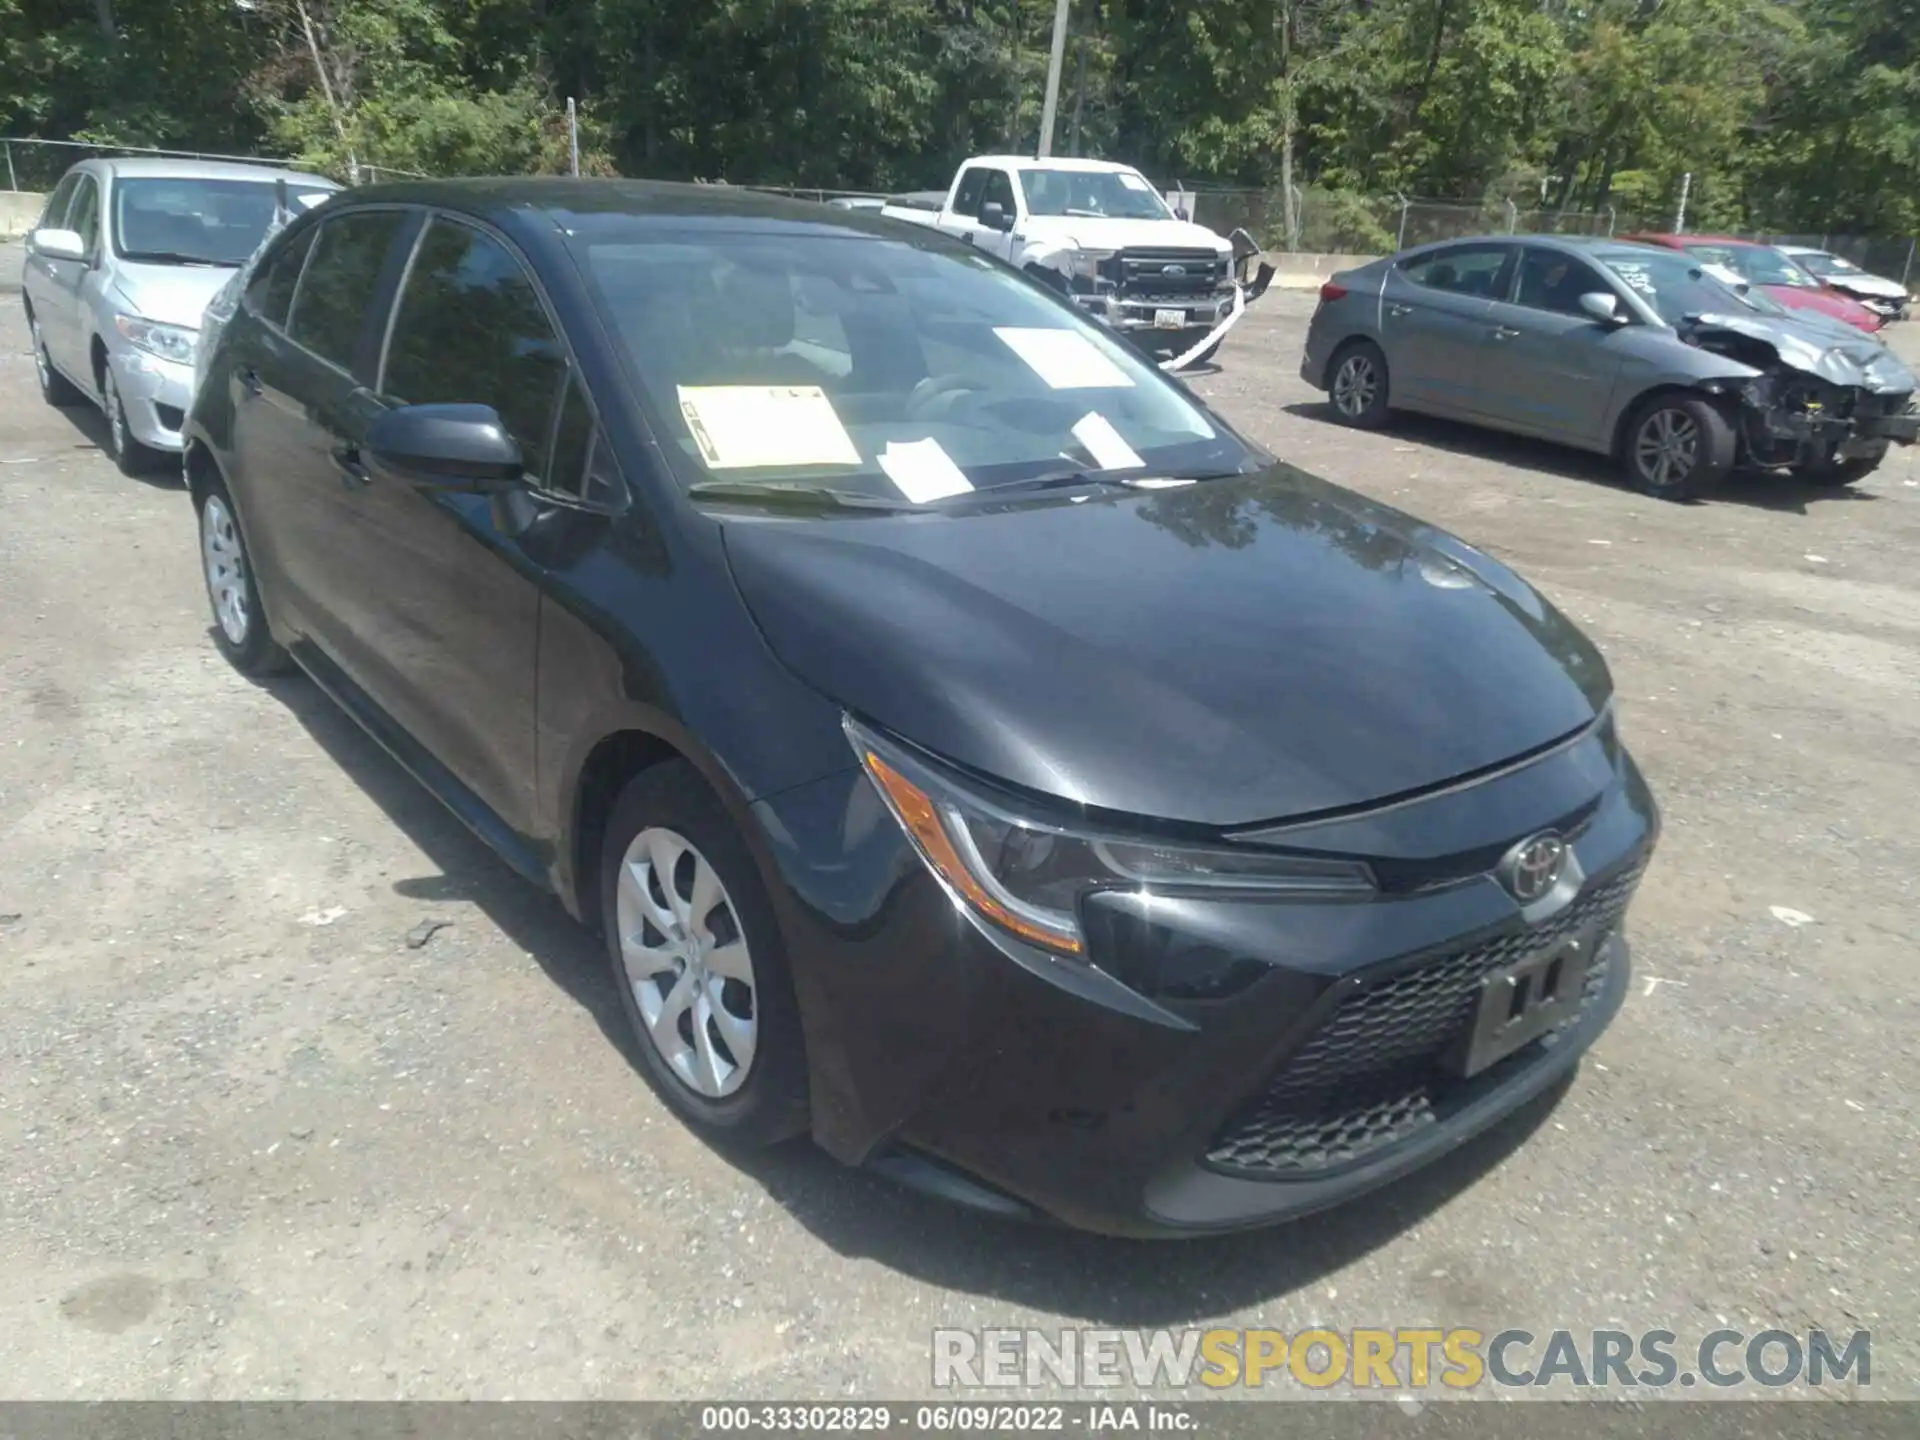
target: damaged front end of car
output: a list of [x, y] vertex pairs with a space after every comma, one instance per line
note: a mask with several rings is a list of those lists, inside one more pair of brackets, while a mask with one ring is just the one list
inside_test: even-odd
[[1727, 315], [1694, 316], [1682, 334], [1689, 344], [1730, 359], [1753, 372], [1749, 377], [1717, 381], [1713, 391], [1736, 403], [1731, 411], [1744, 460], [1752, 466], [1816, 473], [1848, 465], [1876, 465], [1892, 444], [1909, 445], [1920, 439], [1920, 411], [1915, 408], [1916, 377], [1883, 344], [1836, 339], [1831, 344], [1794, 332], [1779, 323]]

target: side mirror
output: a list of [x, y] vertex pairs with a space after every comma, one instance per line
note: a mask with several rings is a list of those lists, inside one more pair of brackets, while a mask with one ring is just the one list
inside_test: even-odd
[[456, 491], [487, 492], [513, 485], [522, 478], [523, 461], [520, 449], [492, 407], [476, 404], [423, 404], [389, 409], [372, 421], [362, 448], [370, 465], [408, 483]]
[[979, 218], [981, 223], [991, 229], [1004, 232], [1011, 231], [1014, 224], [1014, 219], [999, 202], [989, 202], [980, 207]]
[[87, 249], [81, 236], [75, 231], [56, 228], [42, 228], [31, 232], [28, 242], [30, 249], [35, 253], [49, 259], [83, 261], [87, 259]]
[[1605, 324], [1618, 325], [1626, 323], [1628, 317], [1620, 313], [1617, 296], [1599, 292], [1590, 292], [1581, 295], [1578, 302], [1582, 310], [1595, 320]]

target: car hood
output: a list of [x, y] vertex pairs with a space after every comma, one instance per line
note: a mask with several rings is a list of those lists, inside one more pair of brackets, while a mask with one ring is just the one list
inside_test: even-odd
[[121, 305], [144, 318], [196, 330], [201, 327], [203, 311], [217, 292], [235, 273], [235, 267], [135, 264], [122, 264], [115, 272], [114, 289]]
[[1889, 278], [1868, 274], [1840, 274], [1829, 277], [1829, 283], [1838, 289], [1858, 294], [1890, 299], [1907, 299], [1907, 289], [1900, 283]]
[[1840, 319], [1857, 328], [1878, 327], [1880, 319], [1848, 296], [1831, 291], [1818, 291], [1794, 286], [1766, 285], [1760, 287], [1781, 304], [1795, 310], [1814, 311]]
[[835, 702], [948, 759], [1032, 791], [1103, 810], [1220, 828], [1297, 818], [1420, 791], [1510, 761], [1589, 725], [1611, 694], [1602, 657], [1570, 623], [1507, 569], [1445, 534], [1281, 464], [1261, 474], [1154, 491], [1098, 492], [1081, 504], [1059, 497], [967, 512], [820, 520], [728, 521], [724, 541], [739, 590], [777, 656]]
[[1841, 324], [1747, 313], [1713, 313], [1694, 317], [1697, 327], [1726, 330], [1770, 344], [1785, 365], [1840, 386], [1863, 387], [1876, 393], [1900, 393], [1915, 390], [1917, 378], [1885, 344]]
[[1205, 227], [1185, 221], [1106, 218], [1075, 216], [1030, 216], [1020, 224], [1024, 235], [1049, 239], [1091, 250], [1117, 250], [1133, 247], [1204, 249], [1222, 253], [1231, 250], [1228, 242]]

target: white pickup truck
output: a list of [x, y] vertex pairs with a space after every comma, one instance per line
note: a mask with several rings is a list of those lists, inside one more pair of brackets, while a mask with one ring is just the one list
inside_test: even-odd
[[1260, 247], [1243, 229], [1228, 239], [1175, 215], [1152, 184], [1134, 168], [1104, 161], [1004, 156], [980, 156], [963, 163], [948, 191], [893, 196], [880, 212], [886, 217], [936, 227], [1055, 285], [1148, 353], [1190, 365], [1209, 358], [1248, 302], [1263, 293], [1273, 273], [1269, 265], [1247, 275]]

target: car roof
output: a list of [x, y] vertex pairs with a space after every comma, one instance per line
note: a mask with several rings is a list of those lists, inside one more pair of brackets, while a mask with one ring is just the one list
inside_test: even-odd
[[989, 164], [1010, 167], [1036, 167], [1054, 170], [1099, 173], [1135, 172], [1136, 167], [1115, 162], [1068, 157], [1002, 154], [973, 157], [966, 164]]
[[674, 225], [684, 222], [743, 230], [812, 230], [816, 233], [921, 239], [938, 232], [881, 217], [877, 211], [837, 207], [727, 184], [697, 184], [627, 179], [588, 179], [558, 176], [534, 176], [390, 182], [351, 189], [329, 202], [328, 209], [369, 204], [433, 206], [477, 217], [511, 234], [564, 232], [570, 236], [583, 228], [598, 228], [608, 218]]
[[103, 157], [85, 163], [116, 178], [226, 179], [270, 181], [284, 177], [293, 183], [339, 189], [337, 183], [324, 177], [279, 166], [223, 161], [141, 156], [137, 157]]

